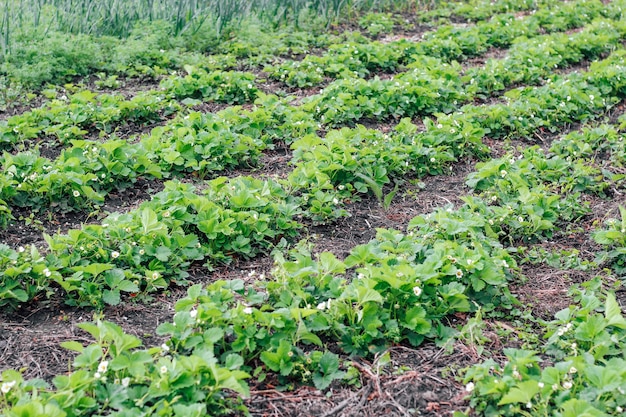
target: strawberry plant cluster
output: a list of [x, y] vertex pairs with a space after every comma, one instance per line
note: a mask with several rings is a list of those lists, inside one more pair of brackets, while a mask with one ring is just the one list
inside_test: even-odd
[[70, 139], [81, 138], [92, 130], [103, 135], [112, 133], [116, 127], [130, 123], [149, 124], [182, 109], [183, 105], [174, 99], [190, 99], [197, 98], [209, 101], [237, 104], [254, 101], [258, 91], [254, 84], [254, 76], [248, 73], [228, 72], [209, 72], [187, 66], [188, 76], [171, 75], [160, 83], [160, 89], [140, 93], [129, 99], [120, 94], [97, 94], [85, 89], [69, 96], [61, 96], [42, 107], [10, 118], [0, 124], [0, 144], [7, 146], [15, 146], [21, 142], [38, 138], [42, 136], [52, 136], [62, 143], [67, 143]]
[[[581, 26], [597, 18], [614, 16], [599, 2], [586, 2], [574, 2], [563, 8], [561, 4], [554, 4], [550, 11], [544, 14], [532, 14], [519, 19], [508, 13], [497, 14], [488, 21], [480, 22], [474, 26], [460, 27], [453, 25], [445, 25], [423, 35], [422, 40], [418, 42], [410, 42], [404, 39], [387, 43], [377, 42], [368, 42], [363, 38], [358, 38], [351, 44], [331, 45], [327, 53], [321, 56], [309, 55], [301, 60], [288, 60], [276, 65], [266, 66], [264, 70], [270, 77], [293, 87], [307, 87], [319, 85], [327, 78], [361, 78], [373, 72], [389, 72], [412, 63], [421, 61], [428, 57], [439, 58], [448, 63], [466, 58], [483, 54], [491, 47], [509, 47], [514, 40], [538, 36], [545, 31], [555, 32]], [[580, 8], [585, 8], [585, 13], [580, 13]], [[544, 55], [546, 51], [536, 51]]]
[[[499, 317], [523, 305], [512, 288], [520, 282], [520, 263], [535, 259], [585, 270], [605, 266], [614, 288], [598, 276], [570, 289], [571, 305], [557, 313], [553, 321], [534, 320], [546, 339], [503, 351], [505, 359], [492, 358], [469, 367], [461, 376], [469, 409], [454, 415], [621, 416], [626, 408], [625, 321], [616, 292], [626, 270], [626, 208], [594, 224], [590, 236], [599, 248], [593, 261], [579, 259], [577, 251], [518, 248], [554, 238], [591, 215], [590, 201], [620, 197], [626, 184], [625, 117], [615, 117], [626, 96], [625, 2], [479, 0], [449, 3], [420, 14], [419, 19], [440, 18], [443, 24], [417, 39], [385, 41], [404, 23], [392, 12], [361, 15], [357, 24], [366, 34], [321, 35], [295, 30], [274, 35], [276, 44], [263, 53], [272, 36], [259, 32], [257, 44], [244, 27], [240, 36], [214, 46], [214, 56], [184, 49], [158, 31], [141, 34], [119, 42], [106, 38], [118, 69], [100, 72], [100, 87], [117, 88], [117, 75], [150, 74], [158, 79], [158, 88], [133, 94], [94, 92], [67, 84], [67, 97], [49, 88], [50, 101], [0, 122], [0, 227], [7, 229], [19, 221], [16, 213], [87, 213], [95, 218], [77, 228], [43, 234], [44, 245], [0, 246], [0, 306], [9, 312], [54, 296], [72, 307], [95, 310], [104, 316], [109, 306], [146, 301], [174, 286], [188, 286], [198, 270], [209, 272], [233, 261], [273, 253], [273, 270], [193, 285], [176, 304], [174, 317], [155, 330], [167, 342], [150, 348], [105, 318], [78, 325], [94, 339], [89, 345], [67, 340], [62, 346], [77, 353], [70, 371], [48, 381], [24, 378], [22, 370], [0, 371], [0, 413], [9, 416], [195, 416], [246, 413], [241, 399], [250, 394], [249, 382], [271, 380], [286, 388], [308, 383], [321, 391], [355, 380], [350, 358], [373, 357], [398, 344], [418, 348], [427, 341], [445, 347], [464, 334], [450, 317]], [[465, 179], [468, 195], [410, 219], [405, 231], [379, 227], [371, 241], [355, 245], [343, 259], [330, 252], [316, 252], [305, 237], [309, 226], [335, 224], [357, 201], [374, 196], [385, 211], [409, 181], [445, 175], [464, 159], [476, 163]], [[163, 181], [163, 190], [124, 212], [100, 213], [110, 194], [136, 185], [140, 180]], [[255, 172], [276, 148], [286, 153], [287, 171], [276, 176]], [[64, 63], [66, 72], [49, 74], [49, 80], [101, 70], [98, 63]], [[266, 94], [266, 77], [285, 88], [313, 88], [307, 97], [292, 98], [284, 91]], [[488, 143], [512, 140], [535, 144], [493, 154]], [[119, 138], [131, 126], [150, 126], [150, 131]], [[221, 103], [218, 112], [197, 111], [204, 103]], [[508, 48], [498, 59], [486, 57], [495, 48]], [[141, 48], [143, 42], [160, 47], [152, 51]], [[470, 57], [479, 57], [484, 64], [468, 64]], [[325, 52], [301, 57], [317, 47]]]

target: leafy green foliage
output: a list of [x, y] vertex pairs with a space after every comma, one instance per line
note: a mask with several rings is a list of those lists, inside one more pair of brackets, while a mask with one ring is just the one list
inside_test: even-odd
[[605, 229], [597, 230], [593, 235], [594, 241], [610, 250], [599, 253], [598, 258], [598, 262], [608, 262], [612, 269], [620, 275], [626, 274], [626, 208], [620, 206], [619, 209], [621, 219], [610, 218], [605, 221]]
[[358, 22], [360, 28], [364, 30], [372, 36], [376, 37], [380, 35], [392, 32], [394, 25], [394, 19], [390, 13], [372, 13], [370, 12], [361, 17]]
[[508, 360], [503, 366], [492, 359], [469, 368], [464, 378], [472, 407], [486, 416], [496, 415], [517, 416], [527, 413], [540, 415], [557, 411], [564, 416], [591, 415], [595, 416], [622, 415], [626, 402], [623, 386], [626, 382], [623, 372], [624, 361], [622, 355], [624, 349], [626, 321], [622, 315], [614, 294], [600, 295], [594, 288], [578, 291], [579, 304], [558, 312], [555, 320], [547, 324], [546, 332], [547, 342], [543, 349], [550, 359], [551, 365], [543, 367], [538, 352], [513, 349], [504, 350]]
[[198, 177], [203, 178], [214, 172], [239, 166], [254, 166], [266, 146], [263, 142], [250, 136], [234, 132], [229, 124], [210, 114], [192, 113], [166, 126], [153, 129], [150, 135], [142, 139], [141, 143], [147, 153], [161, 166], [163, 170], [171, 173], [194, 172]]
[[133, 183], [142, 175], [161, 177], [161, 171], [147, 156], [143, 148], [118, 140], [112, 140], [105, 143], [75, 140], [72, 147], [63, 151], [60, 157], [53, 161], [38, 156], [37, 152], [24, 152], [13, 155], [6, 153], [0, 158], [7, 187], [0, 189], [0, 195], [10, 206], [27, 207], [33, 210], [53, 209], [63, 211], [79, 210], [85, 208], [92, 208], [102, 203], [106, 194], [110, 191], [124, 189]]
[[186, 76], [182, 77], [170, 77], [161, 82], [160, 87], [170, 95], [178, 99], [192, 98], [222, 102], [230, 104], [239, 104], [253, 101], [256, 97], [258, 91], [254, 84], [255, 80], [255, 76], [250, 73], [242, 73], [231, 71], [214, 71], [208, 72], [201, 69], [190, 66], [185, 66]]
[[293, 218], [299, 214], [298, 206], [290, 202], [286, 193], [275, 182], [246, 179], [228, 181], [222, 177], [211, 182], [204, 195], [194, 193], [193, 187], [173, 182], [167, 183], [164, 191], [155, 195], [152, 200], [143, 204], [137, 209], [126, 214], [112, 214], [99, 225], [88, 225], [63, 235], [46, 236], [54, 262], [63, 268], [57, 282], [69, 296], [68, 303], [100, 307], [104, 304], [115, 304], [119, 302], [120, 292], [145, 294], [167, 287], [172, 280], [182, 284], [189, 274], [184, 270], [192, 261], [225, 262], [233, 256], [250, 257], [284, 237], [293, 236], [299, 225]]
[[20, 304], [28, 301], [44, 291], [51, 291], [49, 284], [58, 274], [53, 265], [45, 260], [35, 246], [26, 247], [20, 247], [16, 250], [11, 249], [5, 245], [0, 245], [0, 307], [16, 307]]
[[116, 324], [103, 321], [92, 323], [80, 323], [80, 327], [91, 335], [95, 341], [87, 346], [74, 342], [63, 343], [65, 348], [78, 352], [74, 362], [74, 371], [68, 375], [60, 375], [54, 378], [51, 386], [42, 380], [24, 381], [19, 372], [8, 370], [3, 372], [0, 379], [3, 383], [3, 402], [13, 414], [30, 415], [65, 416], [70, 409], [74, 415], [86, 415], [105, 411], [115, 415], [152, 415], [157, 408], [160, 413], [175, 416], [221, 415], [237, 407], [237, 401], [227, 397], [225, 390], [232, 391], [244, 396], [250, 392], [245, 381], [250, 375], [242, 371], [230, 369], [219, 364], [211, 349], [198, 349], [195, 353], [186, 355], [168, 354], [168, 346], [145, 349], [137, 337], [127, 334]]
[[320, 95], [312, 98], [304, 104], [304, 109], [313, 112], [323, 124], [337, 125], [366, 118], [381, 119], [430, 114], [437, 112], [449, 112], [457, 108], [458, 104], [472, 97], [464, 91], [460, 79], [460, 66], [447, 64], [433, 58], [428, 58], [416, 63], [408, 72], [400, 74], [389, 80], [376, 79], [366, 81], [361, 79], [346, 79], [336, 81], [324, 89]]
[[95, 131], [103, 135], [115, 132], [115, 127], [133, 122], [142, 124], [160, 120], [161, 114], [168, 115], [181, 108], [180, 104], [166, 100], [162, 93], [154, 91], [139, 94], [128, 100], [121, 94], [97, 94], [87, 90], [83, 90], [69, 96], [62, 96], [41, 107], [10, 118], [0, 124], [0, 143], [5, 143], [13, 146], [22, 141], [36, 138], [40, 135], [47, 135], [56, 137], [59, 142], [64, 144], [68, 143], [73, 139], [82, 139], [90, 131]]

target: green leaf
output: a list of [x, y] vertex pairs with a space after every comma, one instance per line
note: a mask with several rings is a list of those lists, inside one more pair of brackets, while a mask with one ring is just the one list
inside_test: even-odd
[[214, 344], [220, 341], [224, 336], [224, 332], [221, 328], [215, 327], [213, 327], [204, 332], [203, 336], [205, 341], [206, 341], [210, 342]]
[[74, 341], [67, 341], [61, 343], [60, 346], [66, 349], [77, 352], [81, 353], [84, 349], [83, 345], [81, 343]]
[[324, 252], [319, 255], [319, 262], [325, 273], [341, 274], [344, 273], [346, 268], [345, 264], [337, 259], [334, 254], [328, 252]]
[[125, 355], [118, 355], [111, 361], [109, 365], [111, 370], [117, 371], [122, 369], [126, 369], [131, 366], [131, 362], [129, 357]]
[[359, 172], [355, 172], [355, 176], [361, 179], [368, 185], [370, 190], [372, 191], [379, 202], [383, 205], [383, 195], [382, 186], [373, 179]]
[[540, 389], [537, 381], [531, 380], [521, 382], [515, 387], [510, 390], [507, 394], [503, 396], [498, 405], [502, 405], [518, 403], [527, 403], [531, 401], [534, 396], [538, 393]]
[[[21, 302], [25, 302], [28, 301], [29, 297], [27, 293], [27, 292], [22, 289], [15, 289], [13, 290], [7, 291], [7, 293], [17, 300]], [[7, 298], [9, 298], [8, 295]]]
[[249, 396], [249, 389], [246, 383], [242, 380], [237, 378], [235, 372], [230, 372], [227, 378], [220, 377], [220, 384], [221, 388], [226, 388], [234, 391], [238, 393], [245, 398]]
[[335, 372], [339, 370], [340, 363], [339, 362], [339, 356], [328, 351], [326, 351], [322, 356], [319, 363], [320, 369], [324, 374], [330, 374]]
[[177, 330], [177, 327], [171, 323], [170, 322], [166, 322], [159, 325], [156, 330], [157, 335], [162, 335], [160, 336], [166, 335], [170, 335], [174, 334]]
[[102, 300], [106, 303], [110, 305], [117, 305], [119, 304], [121, 300], [120, 298], [120, 294], [119, 290], [115, 289], [113, 290], [104, 290], [102, 296]]
[[202, 404], [196, 404], [185, 405], [183, 404], [175, 404], [171, 407], [174, 411], [174, 417], [201, 417], [206, 415], [206, 405]]
[[273, 352], [265, 351], [261, 353], [260, 357], [263, 363], [270, 369], [275, 372], [278, 372], [280, 369], [280, 354]]
[[323, 344], [320, 338], [316, 335], [308, 330], [304, 322], [300, 320], [296, 333], [296, 341], [300, 341], [307, 342], [314, 344], [318, 346], [322, 346]]
[[88, 346], [75, 358], [74, 363], [75, 368], [90, 368], [100, 361], [99, 360], [102, 356], [102, 348], [98, 345], [93, 344]]
[[360, 286], [357, 290], [358, 299], [357, 300], [358, 304], [364, 304], [368, 302], [383, 303], [383, 299], [380, 293], [370, 288]]
[[160, 231], [165, 229], [165, 225], [159, 223], [157, 215], [153, 210], [149, 208], [145, 208], [141, 213], [142, 234], [147, 235], [155, 232]]
[[118, 284], [117, 288], [121, 291], [133, 293], [133, 292], [137, 292], [139, 291], [139, 287], [131, 281], [125, 280]]
[[432, 326], [430, 321], [426, 317], [426, 313], [425, 309], [420, 306], [416, 306], [406, 311], [405, 322], [404, 326], [416, 332], [416, 333], [425, 334], [429, 332]]
[[115, 266], [111, 264], [97, 263], [90, 263], [89, 265], [79, 266], [72, 269], [75, 271], [81, 271], [89, 274], [95, 277], [102, 273], [111, 269]]
[[322, 390], [326, 389], [331, 384], [333, 380], [343, 378], [345, 372], [339, 371], [340, 362], [339, 360], [339, 356], [328, 351], [327, 351], [320, 357], [319, 368], [319, 372], [316, 372], [313, 377], [313, 381], [317, 389]]
[[232, 370], [239, 369], [244, 365], [244, 361], [242, 357], [240, 355], [236, 354], [231, 354], [227, 355], [224, 362], [224, 366], [229, 369]]
[[119, 269], [111, 269], [104, 274], [106, 285], [107, 283], [108, 287], [113, 289], [117, 287], [124, 279], [125, 275], [123, 271]]
[[156, 250], [154, 256], [159, 260], [163, 262], [167, 262], [172, 253], [171, 249], [165, 246], [159, 246]]
[[577, 399], [571, 399], [566, 402], [562, 405], [563, 413], [560, 415], [563, 417], [604, 417], [608, 415], [595, 408], [591, 404], [586, 401]]
[[609, 293], [606, 299], [605, 313], [605, 317], [608, 321], [608, 325], [611, 325], [622, 329], [626, 329], [626, 321], [621, 313], [621, 309], [619, 305], [616, 300], [615, 294]]
[[313, 382], [315, 386], [318, 390], [323, 390], [329, 387], [333, 380], [342, 378], [346, 374], [342, 372], [337, 372], [337, 373], [326, 375], [314, 374], [313, 378]]

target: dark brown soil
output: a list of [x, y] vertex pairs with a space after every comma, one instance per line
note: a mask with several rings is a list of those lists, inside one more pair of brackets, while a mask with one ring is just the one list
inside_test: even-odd
[[360, 360], [354, 362], [361, 375], [356, 387], [350, 388], [331, 388], [327, 394], [308, 387], [302, 387], [292, 392], [280, 392], [276, 390], [252, 390], [250, 399], [245, 402], [253, 417], [272, 416], [344, 416], [410, 416], [414, 415], [435, 416], [449, 415], [453, 411], [464, 407], [462, 386], [440, 375], [454, 368], [461, 368], [477, 360], [459, 347], [457, 354], [453, 355], [431, 344], [427, 344], [417, 349], [400, 346], [389, 349], [391, 361], [387, 366], [379, 366], [376, 360], [372, 362]]

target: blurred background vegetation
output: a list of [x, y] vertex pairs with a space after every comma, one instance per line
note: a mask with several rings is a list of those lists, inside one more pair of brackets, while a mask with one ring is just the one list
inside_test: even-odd
[[238, 58], [253, 55], [252, 49], [270, 48], [275, 54], [274, 44], [279, 43], [281, 36], [289, 37], [288, 42], [311, 45], [311, 39], [302, 39], [323, 35], [331, 24], [341, 18], [381, 11], [410, 13], [433, 5], [439, 0], [6, 0], [0, 3], [0, 103], [9, 103], [14, 95], [45, 88], [46, 83], [66, 83], [79, 75], [102, 74], [107, 78], [111, 74], [149, 76], [162, 69], [172, 71], [195, 59], [184, 54], [216, 55], [228, 53]]

